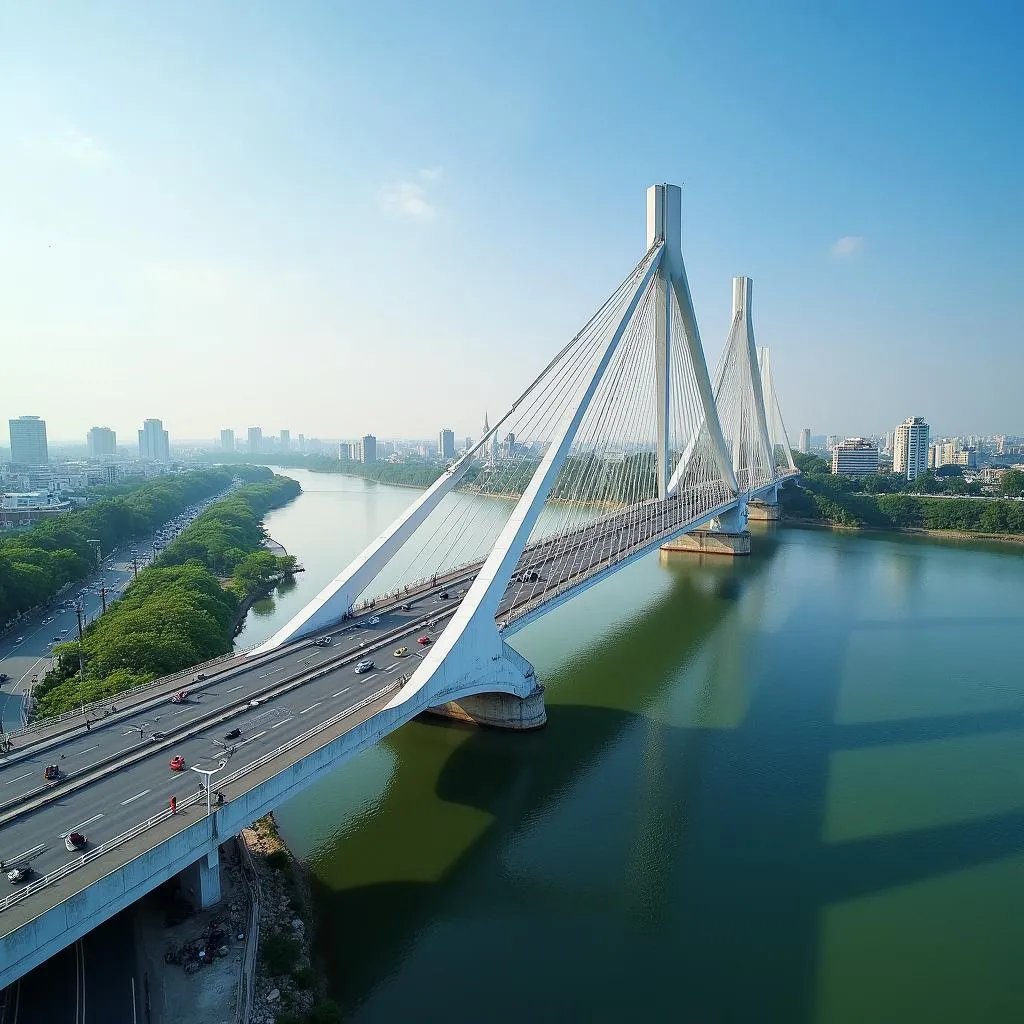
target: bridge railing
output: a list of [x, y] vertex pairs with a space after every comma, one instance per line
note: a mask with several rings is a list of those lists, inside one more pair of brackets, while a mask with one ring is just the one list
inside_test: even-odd
[[[19, 890], [0, 900], [0, 913], [26, 897], [51, 885], [103, 855], [123, 845], [153, 827], [170, 819], [174, 815], [168, 807], [116, 837], [103, 843], [30, 883]], [[403, 675], [398, 677], [346, 710], [303, 733], [218, 781], [218, 788], [226, 787], [318, 734], [336, 725], [407, 682], [410, 677]], [[205, 800], [207, 792], [203, 789], [177, 801], [177, 810], [183, 809]]]
[[250, 905], [249, 922], [246, 934], [246, 945], [239, 969], [239, 980], [236, 1004], [236, 1024], [249, 1024], [255, 999], [255, 982], [256, 978], [255, 961], [259, 945], [260, 917], [262, 898], [262, 890], [258, 873], [255, 868], [248, 845], [240, 836], [237, 840], [239, 850], [242, 879], [249, 896]]

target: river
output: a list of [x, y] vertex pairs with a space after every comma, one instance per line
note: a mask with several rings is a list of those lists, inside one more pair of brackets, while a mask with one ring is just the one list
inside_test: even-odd
[[[511, 735], [417, 720], [276, 813], [287, 842], [309, 864], [321, 927], [317, 942], [335, 995], [352, 1021], [676, 1020], [702, 1022], [1016, 1021], [1024, 1018], [1019, 952], [1024, 946], [1024, 702], [1020, 639], [1024, 625], [1024, 551], [1020, 547], [764, 526], [745, 560], [656, 553], [517, 633], [513, 640], [547, 686], [548, 727], [537, 734]], [[303, 483], [303, 496], [267, 517], [268, 531], [307, 567], [290, 590], [253, 609], [238, 646], [256, 643], [293, 614], [414, 497], [414, 491], [286, 469]]]

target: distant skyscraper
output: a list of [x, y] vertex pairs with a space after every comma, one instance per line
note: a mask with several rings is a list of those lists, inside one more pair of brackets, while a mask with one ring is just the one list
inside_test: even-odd
[[893, 472], [902, 475], [912, 481], [928, 470], [929, 426], [922, 417], [911, 417], [896, 427], [893, 450]]
[[220, 445], [222, 450], [227, 451], [235, 451], [235, 435], [233, 429], [222, 429], [220, 433]]
[[280, 449], [285, 452], [289, 451], [290, 447], [290, 429], [281, 429], [279, 435], [279, 441]]
[[23, 416], [9, 420], [9, 428], [12, 464], [28, 466], [42, 466], [48, 464], [48, 451], [45, 421], [37, 416]]
[[442, 428], [439, 433], [438, 453], [441, 460], [449, 460], [454, 458], [455, 454], [455, 438], [453, 430], [446, 428]]
[[800, 431], [799, 444], [799, 451], [802, 453], [809, 453], [810, 449], [810, 439], [811, 433], [809, 428], [804, 428]]
[[110, 456], [116, 454], [116, 433], [108, 427], [95, 427], [90, 429], [87, 434], [87, 443], [88, 453], [90, 457]]
[[835, 435], [829, 434], [826, 439], [826, 447], [831, 452], [840, 441], [839, 435]]
[[298, 436], [298, 445], [300, 453], [305, 453], [306, 449], [306, 438], [301, 432]]
[[249, 427], [247, 433], [247, 439], [248, 451], [251, 453], [260, 453], [262, 446], [262, 429], [259, 427]]
[[366, 464], [371, 464], [377, 462], [376, 447], [376, 436], [367, 434], [361, 438], [360, 447], [360, 461]]
[[169, 439], [168, 432], [164, 429], [160, 419], [145, 419], [143, 428], [138, 431], [139, 457], [142, 459], [160, 462], [169, 462]]

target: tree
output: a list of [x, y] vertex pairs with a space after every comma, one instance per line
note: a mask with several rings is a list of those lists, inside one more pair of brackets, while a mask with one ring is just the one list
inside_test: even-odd
[[1024, 496], [1024, 471], [1012, 469], [1006, 471], [1002, 476], [1000, 483], [1001, 492], [1005, 495], [1015, 497]]

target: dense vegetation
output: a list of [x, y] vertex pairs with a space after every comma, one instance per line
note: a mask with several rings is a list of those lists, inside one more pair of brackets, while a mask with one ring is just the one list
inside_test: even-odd
[[31, 608], [49, 602], [65, 585], [85, 579], [96, 566], [96, 552], [89, 540], [98, 540], [103, 553], [150, 532], [192, 504], [210, 497], [228, 487], [234, 474], [244, 477], [271, 476], [263, 467], [238, 467], [231, 470], [213, 469], [160, 477], [149, 482], [106, 489], [112, 492], [83, 508], [41, 522], [28, 530], [7, 535], [0, 539], [0, 625]]
[[[78, 640], [55, 647], [55, 668], [36, 689], [36, 718], [54, 715], [229, 652], [241, 602], [263, 591], [296, 567], [293, 556], [276, 556], [261, 547], [264, 535], [260, 522], [265, 512], [294, 498], [301, 489], [295, 480], [269, 475], [266, 481], [242, 486], [203, 512], [161, 555], [153, 565], [141, 571], [118, 602], [86, 629], [81, 645]], [[79, 653], [84, 659], [85, 681], [79, 681]]]
[[[907, 481], [881, 476], [858, 479], [832, 475], [824, 460], [815, 456], [793, 453], [801, 473], [800, 486], [791, 485], [783, 490], [781, 500], [787, 514], [794, 517], [845, 526], [884, 529], [925, 529], [1012, 535], [1024, 534], [1024, 502], [959, 496], [924, 496], [941, 493], [942, 479], [930, 474], [914, 482], [914, 493], [906, 493]], [[1023, 481], [1008, 473], [1002, 481], [1003, 494], [1021, 493]], [[956, 476], [947, 479], [964, 481]]]

